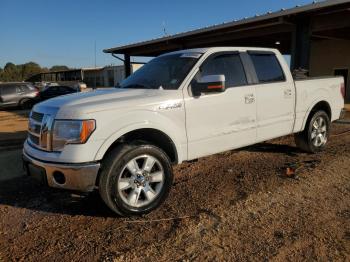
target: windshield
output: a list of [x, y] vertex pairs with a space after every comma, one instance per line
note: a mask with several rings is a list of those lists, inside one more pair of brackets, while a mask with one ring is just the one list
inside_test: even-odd
[[124, 88], [157, 89], [161, 88], [165, 89], [172, 90], [178, 89], [180, 85], [186, 76], [200, 57], [202, 55], [199, 53], [180, 53], [182, 54], [177, 54], [162, 56], [154, 59], [149, 62], [138, 70], [133, 74], [123, 81], [120, 87]]

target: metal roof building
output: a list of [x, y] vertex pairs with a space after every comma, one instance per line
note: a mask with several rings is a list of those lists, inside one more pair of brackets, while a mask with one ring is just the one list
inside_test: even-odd
[[[43, 72], [30, 77], [25, 81], [34, 82], [57, 82], [62, 84], [66, 84], [69, 82], [74, 83], [79, 82], [83, 82], [89, 87], [95, 88], [96, 87], [110, 87], [115, 86], [122, 81], [125, 77], [125, 68], [122, 66], [104, 66], [106, 67], [89, 68], [85, 68], [71, 69], [55, 71]], [[131, 72], [135, 71], [142, 66], [142, 64], [132, 63], [130, 67]]]
[[[223, 46], [249, 46], [278, 48], [282, 53], [291, 55], [291, 69], [301, 68], [309, 70], [311, 76], [340, 74], [348, 79], [350, 64], [350, 0], [329, 0], [320, 2], [314, 2], [308, 5], [285, 9], [256, 16], [228, 22], [177, 34], [132, 44], [107, 49], [103, 51], [113, 55], [120, 54], [124, 55], [124, 62], [126, 74], [130, 74], [130, 56], [156, 56], [163, 53], [176, 50], [200, 47]], [[348, 90], [346, 98], [350, 99], [350, 91]]]

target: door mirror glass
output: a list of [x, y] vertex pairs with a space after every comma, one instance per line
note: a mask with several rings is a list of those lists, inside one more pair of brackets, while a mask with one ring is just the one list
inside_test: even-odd
[[197, 81], [192, 82], [192, 92], [194, 96], [200, 96], [202, 92], [203, 93], [217, 93], [224, 92], [225, 90], [225, 75], [207, 75], [202, 77]]

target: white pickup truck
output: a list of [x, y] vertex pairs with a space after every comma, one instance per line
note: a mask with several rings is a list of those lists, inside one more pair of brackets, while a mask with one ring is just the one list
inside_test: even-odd
[[152, 60], [125, 80], [118, 88], [68, 95], [52, 99], [36, 105], [30, 115], [28, 137], [24, 145], [23, 158], [28, 174], [41, 178], [52, 187], [89, 192], [98, 188], [103, 200], [114, 212], [125, 216], [146, 213], [159, 206], [168, 195], [173, 179], [172, 165], [225, 151], [242, 147], [294, 133], [297, 146], [306, 151], [313, 153], [324, 149], [329, 137], [330, 123], [342, 117], [344, 103], [344, 83], [342, 77], [323, 78], [294, 81], [289, 69], [282, 55], [275, 49], [223, 47], [183, 50], [165, 54]]

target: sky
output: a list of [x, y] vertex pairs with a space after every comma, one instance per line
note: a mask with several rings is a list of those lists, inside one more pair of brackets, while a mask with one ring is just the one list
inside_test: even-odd
[[[219, 0], [212, 1], [206, 0], [179, 0], [175, 1], [157, 0], [135, 0], [131, 1], [105, 0], [94, 1], [90, 0], [0, 0], [0, 67], [4, 67], [7, 62], [21, 64], [31, 61], [37, 62], [43, 67], [50, 67], [54, 65], [66, 65], [70, 67], [93, 67], [95, 63], [95, 42], [96, 44], [96, 61], [97, 67], [121, 63], [109, 54], [102, 53], [103, 49], [151, 39], [164, 36], [164, 27], [167, 34], [173, 34], [198, 28], [264, 13], [310, 3], [311, 0]], [[134, 61], [139, 61], [136, 57]]]

